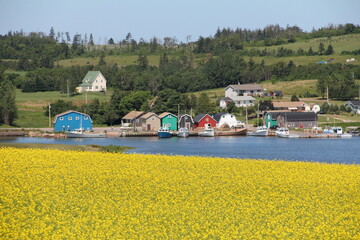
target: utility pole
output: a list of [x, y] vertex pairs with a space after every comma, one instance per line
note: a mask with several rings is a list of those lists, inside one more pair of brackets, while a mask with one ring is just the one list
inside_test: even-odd
[[246, 127], [248, 127], [248, 119], [247, 115], [248, 117], [247, 104], [246, 106], [246, 120], [245, 118], [246, 122]]
[[49, 127], [51, 127], [51, 107], [50, 102], [48, 106], [49, 106]]
[[329, 105], [329, 89], [327, 84], [327, 102]]
[[69, 80], [67, 80], [67, 96], [69, 100]]

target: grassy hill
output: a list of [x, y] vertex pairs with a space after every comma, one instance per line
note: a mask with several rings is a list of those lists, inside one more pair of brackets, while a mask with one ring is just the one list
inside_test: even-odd
[[[341, 55], [341, 51], [353, 51], [360, 48], [360, 34], [354, 34], [348, 35], [327, 38], [319, 38], [308, 40], [300, 40], [294, 43], [289, 43], [275, 46], [263, 47], [253, 47], [245, 46], [246, 51], [251, 49], [260, 50], [266, 49], [271, 50], [276, 50], [281, 47], [296, 51], [300, 48], [307, 52], [310, 47], [316, 52], [318, 49], [320, 41], [324, 43], [325, 49], [330, 43], [333, 47], [335, 52], [333, 55], [325, 56], [301, 56], [279, 57], [268, 56], [260, 57], [256, 56], [252, 57], [255, 62], [260, 63], [263, 59], [266, 65], [271, 65], [281, 61], [288, 62], [291, 60], [297, 65], [302, 65], [327, 60], [330, 58], [335, 58], [334, 62], [348, 64], [344, 61], [355, 56], [349, 55]], [[99, 57], [81, 57], [77, 58], [56, 61], [55, 65], [63, 66], [66, 67], [75, 65], [79, 65], [83, 66], [88, 65], [96, 65], [99, 61]], [[138, 56], [136, 55], [113, 55], [105, 57], [105, 61], [109, 64], [116, 64], [120, 66], [124, 66], [134, 64], [136, 64]], [[148, 57], [149, 65], [156, 66], [159, 64], [160, 55], [149, 55]], [[195, 60], [197, 63], [206, 58], [206, 55], [195, 55]], [[350, 64], [360, 65], [360, 59]], [[245, 56], [246, 61], [250, 59], [250, 56]]]
[[[19, 118], [14, 122], [18, 127], [35, 128], [48, 127], [49, 121], [48, 116], [44, 116], [44, 108], [50, 103], [56, 102], [58, 100], [70, 101], [74, 104], [79, 106], [86, 103], [86, 94], [81, 94], [77, 95], [67, 98], [67, 94], [62, 94], [58, 91], [29, 93], [24, 93], [17, 89], [16, 94], [16, 103], [18, 110], [18, 114]], [[109, 101], [112, 94], [112, 90], [108, 90], [106, 94], [102, 93], [93, 93], [89, 92], [87, 98], [89, 104], [94, 98], [98, 98], [101, 101]]]

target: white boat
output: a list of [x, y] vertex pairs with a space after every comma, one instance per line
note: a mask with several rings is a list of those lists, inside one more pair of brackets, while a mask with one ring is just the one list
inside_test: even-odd
[[96, 133], [85, 131], [82, 129], [77, 129], [74, 131], [70, 131], [66, 132], [67, 139], [68, 138], [105, 138], [107, 137], [106, 133]]
[[326, 128], [328, 129], [324, 130], [324, 133], [333, 133], [337, 134], [338, 137], [343, 138], [351, 138], [352, 136], [351, 134], [344, 132], [343, 131], [342, 127], [333, 127], [331, 128]]
[[257, 127], [255, 132], [249, 132], [248, 135], [251, 136], [268, 136], [268, 128], [265, 126], [259, 126]]
[[180, 128], [178, 134], [177, 135], [178, 137], [182, 137], [185, 138], [189, 136], [189, 132], [187, 128]]
[[215, 133], [214, 129], [210, 128], [212, 127], [208, 127], [204, 129], [205, 130], [201, 132], [200, 131], [198, 135], [204, 137], [214, 137], [215, 135]]
[[279, 128], [275, 131], [275, 135], [278, 137], [283, 138], [299, 138], [299, 135], [294, 134], [290, 134], [289, 130], [288, 128], [282, 127], [283, 128]]

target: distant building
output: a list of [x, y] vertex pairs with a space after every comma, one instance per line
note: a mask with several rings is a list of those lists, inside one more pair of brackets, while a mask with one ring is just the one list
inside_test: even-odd
[[222, 128], [226, 126], [229, 128], [236, 127], [238, 123], [236, 117], [232, 114], [224, 112], [222, 112], [214, 115], [213, 117], [217, 122], [216, 126], [218, 127], [216, 128]]
[[[306, 104], [303, 102], [297, 101], [295, 102], [273, 102], [273, 106], [274, 110], [281, 110], [298, 111], [306, 111]], [[307, 106], [309, 109], [310, 110], [309, 106]]]
[[277, 124], [279, 127], [298, 128], [308, 128], [317, 127], [317, 125], [318, 117], [316, 113], [312, 112], [282, 112], [277, 115]]
[[198, 115], [194, 118], [194, 126], [195, 128], [208, 126], [211, 127], [216, 127], [217, 122], [216, 121], [215, 119], [208, 114], [202, 113]]
[[353, 112], [357, 114], [360, 114], [360, 101], [355, 101], [351, 100], [353, 101], [349, 101], [346, 103], [345, 104], [346, 107], [349, 106], [351, 107]]
[[189, 130], [193, 130], [194, 126], [194, 121], [192, 117], [193, 116], [191, 116], [187, 114], [182, 114], [179, 118], [178, 122], [178, 126], [179, 128], [183, 128], [185, 127]]
[[225, 88], [225, 97], [229, 97], [232, 98], [238, 96], [253, 96], [257, 95], [259, 96], [263, 95], [263, 90], [264, 90], [262, 86], [258, 84], [239, 84], [235, 85], [229, 85], [229, 86]]
[[140, 119], [141, 116], [144, 115], [144, 112], [140, 111], [131, 111], [122, 118], [121, 122], [123, 127], [133, 126], [137, 127], [142, 126]]
[[54, 131], [58, 132], [65, 131], [74, 131], [74, 130], [82, 128], [82, 129], [91, 131], [92, 129], [92, 121], [89, 115], [79, 112], [72, 110], [70, 110], [56, 115], [54, 119]]
[[171, 113], [167, 112], [160, 114], [159, 117], [161, 120], [161, 125], [163, 128], [167, 128], [169, 130], [177, 131], [178, 129], [178, 123], [177, 116]]
[[159, 116], [156, 114], [152, 112], [150, 112], [143, 115], [141, 115], [140, 120], [142, 127], [144, 131], [156, 131], [160, 128], [161, 124], [161, 120]]
[[106, 80], [102, 73], [99, 71], [89, 71], [84, 78], [81, 83], [77, 90], [79, 93], [84, 92], [99, 92], [106, 91]]

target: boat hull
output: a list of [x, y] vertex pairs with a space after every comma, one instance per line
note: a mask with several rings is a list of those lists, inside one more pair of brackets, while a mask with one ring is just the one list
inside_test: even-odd
[[189, 136], [189, 132], [180, 132], [176, 135], [179, 137], [185, 138]]
[[107, 137], [106, 133], [77, 133], [67, 132], [66, 134], [67, 138], [105, 138]]
[[242, 128], [244, 129], [240, 129], [233, 131], [216, 131], [215, 134], [217, 136], [245, 136], [247, 133], [247, 128]]
[[264, 131], [249, 132], [248, 135], [251, 136], [264, 136], [262, 137], [267, 136], [268, 136], [268, 131], [266, 130], [262, 130]]
[[172, 137], [172, 134], [169, 132], [158, 132], [158, 137], [161, 138], [168, 138]]
[[199, 136], [204, 137], [214, 137], [215, 135], [215, 134], [214, 130], [204, 130], [206, 131], [200, 132], [198, 134]]

